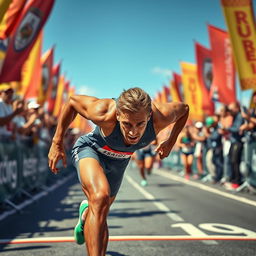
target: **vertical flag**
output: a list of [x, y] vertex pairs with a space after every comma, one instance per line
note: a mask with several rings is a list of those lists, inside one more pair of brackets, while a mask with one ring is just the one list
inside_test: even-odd
[[164, 85], [162, 89], [161, 96], [161, 103], [166, 103], [170, 101], [170, 92], [168, 87]]
[[53, 54], [54, 48], [51, 48], [45, 52], [41, 58], [41, 67], [42, 71], [41, 82], [39, 89], [38, 103], [43, 105], [49, 94], [49, 91], [51, 87], [52, 74], [53, 64]]
[[4, 17], [4, 16], [8, 9], [12, 1], [13, 0], [0, 0], [0, 23]]
[[57, 94], [57, 90], [59, 82], [60, 66], [62, 64], [58, 63], [60, 64], [55, 65], [52, 70], [51, 89], [50, 87], [49, 92], [47, 100], [47, 107], [46, 105], [47, 110], [49, 113], [53, 113]]
[[61, 75], [59, 79], [58, 85], [57, 88], [56, 100], [55, 101], [53, 113], [54, 116], [57, 117], [60, 111], [62, 103], [62, 99], [64, 90], [65, 83], [65, 79], [64, 75]]
[[181, 62], [182, 77], [182, 81], [184, 92], [184, 101], [189, 105], [190, 109], [190, 117], [188, 117], [194, 121], [197, 120], [203, 121], [202, 98], [202, 94], [197, 75], [197, 67], [196, 65], [191, 63]]
[[36, 40], [40, 31], [44, 25], [49, 15], [53, 5], [54, 0], [41, 1], [42, 0], [30, 0], [23, 10], [17, 22], [17, 25], [12, 33], [8, 46], [6, 55], [1, 72], [0, 77], [0, 82], [20, 81], [21, 77], [21, 68]]
[[210, 92], [211, 86], [213, 78], [212, 64], [211, 51], [205, 47], [200, 44], [196, 42], [195, 45], [196, 55], [197, 67], [198, 79], [201, 90], [203, 95], [202, 100], [202, 106], [205, 113], [205, 114], [209, 115], [213, 115], [214, 113], [214, 105], [212, 99], [211, 101]]
[[22, 68], [21, 92], [21, 94], [26, 99], [32, 99], [32, 98], [37, 100], [39, 93], [39, 89], [41, 81], [41, 63], [40, 61], [42, 49], [42, 31], [41, 31], [30, 53], [28, 58], [24, 64]]
[[222, 0], [222, 5], [226, 22], [231, 39], [232, 47], [235, 58], [236, 66], [239, 76], [241, 89], [244, 90], [253, 88], [256, 89], [256, 34], [254, 16], [253, 18], [252, 1], [250, 0]]
[[184, 98], [181, 91], [182, 88], [181, 77], [180, 75], [174, 72], [173, 73], [173, 78], [174, 79], [170, 80], [170, 92], [171, 98], [173, 102], [179, 102], [183, 101]]
[[17, 20], [18, 20], [23, 9], [25, 5], [26, 1], [27, 0], [12, 0], [12, 1], [7, 11], [6, 12], [2, 21], [0, 24], [0, 39], [5, 39], [10, 36], [10, 35], [14, 28], [17, 24]]
[[224, 31], [211, 25], [208, 25], [208, 29], [212, 54], [213, 68], [213, 80], [211, 88], [211, 96], [213, 97], [214, 92], [217, 91], [218, 95], [218, 101], [224, 104], [228, 104], [236, 101], [235, 76], [235, 68], [230, 40], [227, 32]]

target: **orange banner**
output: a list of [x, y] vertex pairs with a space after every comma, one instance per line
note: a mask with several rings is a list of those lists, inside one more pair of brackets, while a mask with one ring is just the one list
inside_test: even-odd
[[4, 17], [1, 23], [0, 24], [0, 39], [5, 39], [10, 36], [10, 35], [14, 29], [14, 28], [17, 24], [17, 20], [18, 20], [24, 6], [25, 6], [26, 0], [13, 0], [10, 5], [4, 16]]
[[46, 107], [49, 113], [53, 113], [54, 109], [55, 101], [56, 103], [57, 90], [59, 82], [60, 68], [61, 64], [60, 63], [56, 65], [55, 65], [52, 70], [52, 74], [51, 85], [49, 89], [49, 93], [47, 99]]
[[184, 92], [184, 102], [188, 104], [190, 108], [190, 114], [189, 119], [193, 120], [194, 121], [201, 121], [203, 120], [202, 99], [202, 94], [197, 75], [197, 67], [196, 65], [191, 63], [181, 62], [182, 77], [182, 81]]
[[39, 89], [41, 81], [41, 65], [40, 61], [42, 48], [42, 32], [40, 32], [39, 36], [32, 49], [27, 60], [24, 64], [22, 68], [22, 69], [21, 92], [18, 94], [22, 95], [26, 99], [32, 99], [32, 98], [37, 100], [39, 92]]
[[45, 52], [41, 58], [41, 67], [42, 71], [41, 82], [39, 90], [38, 103], [42, 105], [43, 105], [48, 97], [50, 88], [51, 88], [52, 73], [53, 65], [53, 56], [54, 48], [51, 48]]
[[256, 89], [256, 34], [254, 16], [253, 17], [252, 0], [221, 0], [222, 4], [223, 10], [229, 33], [231, 38], [232, 48], [234, 53], [236, 65], [240, 81], [240, 85], [242, 90], [250, 89], [252, 88]]
[[54, 106], [53, 115], [57, 117], [58, 116], [61, 109], [62, 104], [62, 100], [64, 89], [65, 83], [65, 79], [64, 75], [61, 75], [58, 83], [57, 90], [56, 98]]
[[173, 80], [170, 80], [170, 96], [172, 101], [175, 102], [179, 102], [183, 101], [184, 97], [183, 93], [181, 91], [182, 88], [181, 77], [180, 75], [174, 72], [173, 73]]

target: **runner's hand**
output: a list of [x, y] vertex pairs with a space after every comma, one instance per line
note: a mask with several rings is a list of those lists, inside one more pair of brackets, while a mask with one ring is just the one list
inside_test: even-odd
[[48, 158], [49, 167], [53, 173], [57, 174], [59, 171], [60, 170], [56, 167], [59, 160], [63, 160], [62, 161], [65, 168], [67, 165], [66, 156], [64, 148], [63, 143], [58, 144], [53, 142], [52, 143], [51, 147], [49, 151]]
[[166, 141], [164, 141], [159, 144], [155, 150], [156, 153], [157, 151], [158, 155], [159, 153], [160, 159], [162, 159], [168, 156], [170, 153], [173, 146], [173, 144], [172, 146], [168, 140]]

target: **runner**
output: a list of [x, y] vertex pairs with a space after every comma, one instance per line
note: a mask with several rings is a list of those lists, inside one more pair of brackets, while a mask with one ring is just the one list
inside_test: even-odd
[[148, 184], [146, 176], [147, 175], [145, 174], [150, 175], [152, 170], [153, 165], [156, 158], [156, 154], [155, 150], [157, 143], [155, 139], [152, 143], [145, 147], [141, 149], [136, 150], [135, 155], [135, 159], [134, 159], [139, 169], [142, 180], [141, 181], [141, 186], [147, 186]]
[[48, 155], [49, 159], [49, 166], [53, 173], [57, 174], [59, 170], [56, 166], [58, 161], [62, 159], [65, 167], [66, 165], [66, 155], [64, 150], [63, 141], [65, 133], [68, 127], [78, 113], [87, 119], [92, 121], [96, 126], [93, 132], [80, 137], [75, 144], [72, 151], [73, 162], [77, 169], [79, 179], [81, 183], [82, 189], [88, 201], [83, 201], [80, 206], [79, 211], [79, 219], [74, 231], [76, 242], [79, 244], [86, 242], [87, 251], [89, 256], [101, 256], [105, 255], [109, 236], [108, 234], [107, 217], [110, 206], [113, 202], [120, 187], [125, 169], [133, 152], [144, 147], [150, 143], [155, 139], [157, 134], [171, 123], [175, 123], [169, 138], [158, 145], [156, 149], [161, 159], [168, 156], [177, 139], [178, 135], [184, 126], [187, 120], [189, 112], [189, 108], [186, 104], [180, 103], [152, 103], [148, 94], [141, 89], [136, 87], [123, 91], [117, 100], [109, 99], [99, 99], [95, 97], [78, 95], [72, 96], [65, 105], [58, 122], [55, 134], [52, 140], [52, 144]]

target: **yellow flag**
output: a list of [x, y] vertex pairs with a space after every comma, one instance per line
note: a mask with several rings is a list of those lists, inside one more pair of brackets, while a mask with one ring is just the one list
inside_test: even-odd
[[0, 0], [0, 22], [1, 22], [5, 14], [8, 9], [10, 4], [12, 1], [13, 0]]
[[202, 99], [202, 92], [199, 83], [197, 75], [197, 67], [196, 65], [191, 63], [181, 62], [182, 77], [182, 81], [184, 93], [184, 102], [188, 104], [190, 108], [190, 116], [189, 118], [194, 121], [201, 121], [203, 120]]
[[242, 90], [250, 89], [252, 88], [256, 89], [256, 34], [254, 18], [253, 19], [252, 0], [222, 0], [222, 5], [227, 25], [231, 40], [232, 47], [235, 59], [236, 67], [237, 68], [240, 81], [240, 85]]
[[57, 117], [59, 114], [61, 109], [62, 99], [64, 89], [65, 79], [63, 75], [61, 75], [59, 81], [57, 88], [57, 92], [56, 99], [54, 107], [53, 115]]
[[176, 88], [175, 85], [175, 84], [174, 80], [170, 80], [170, 92], [171, 98], [173, 102], [177, 102], [181, 101]]
[[42, 31], [41, 31], [30, 53], [28, 58], [25, 62], [22, 67], [22, 73], [21, 86], [20, 91], [17, 92], [18, 94], [23, 96], [27, 98], [37, 98], [38, 96], [39, 87], [41, 80], [41, 73], [40, 60], [42, 45], [42, 39], [43, 35]]

